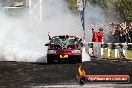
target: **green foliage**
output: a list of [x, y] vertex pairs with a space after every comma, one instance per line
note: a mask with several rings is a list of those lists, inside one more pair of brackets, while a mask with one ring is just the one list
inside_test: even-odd
[[[115, 19], [115, 18], [121, 21], [126, 21], [127, 22], [132, 21], [132, 0], [87, 0], [87, 3], [89, 3], [94, 6], [98, 6], [102, 8], [104, 10], [106, 17], [106, 18], [111, 19]], [[70, 9], [75, 12], [76, 10], [76, 0], [68, 0], [69, 6]]]
[[[115, 9], [120, 15], [121, 20], [123, 20], [123, 21], [132, 21], [132, 0], [120, 0], [120, 2], [119, 2], [121, 4], [117, 5], [117, 8]], [[117, 3], [118, 4], [118, 3]]]
[[77, 8], [76, 4], [77, 2], [77, 0], [68, 0], [68, 5], [69, 3], [68, 7], [74, 12], [78, 9], [75, 8]]

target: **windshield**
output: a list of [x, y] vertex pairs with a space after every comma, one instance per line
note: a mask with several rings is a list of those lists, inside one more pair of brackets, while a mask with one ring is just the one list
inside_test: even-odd
[[52, 38], [52, 40], [50, 42], [51, 44], [60, 45], [60, 39], [58, 38]]
[[73, 38], [72, 39], [68, 39], [68, 45], [74, 45], [78, 44], [78, 43], [77, 39]]
[[70, 45], [74, 45], [79, 44], [77, 39], [74, 37], [66, 39], [61, 39], [58, 37], [53, 37], [51, 41], [50, 42], [51, 44], [60, 45], [63, 43], [63, 44]]

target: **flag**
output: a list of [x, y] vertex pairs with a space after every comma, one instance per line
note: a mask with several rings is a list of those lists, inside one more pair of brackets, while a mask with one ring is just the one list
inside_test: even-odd
[[83, 0], [77, 0], [77, 7], [79, 11], [83, 11]]
[[77, 0], [77, 7], [80, 14], [81, 24], [82, 22], [82, 29], [85, 30], [84, 17], [84, 0]]

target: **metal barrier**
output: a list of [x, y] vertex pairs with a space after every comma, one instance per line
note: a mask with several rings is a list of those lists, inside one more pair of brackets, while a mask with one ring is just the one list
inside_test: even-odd
[[[132, 52], [132, 43], [127, 43], [129, 44], [123, 43], [109, 43], [103, 44], [105, 43], [99, 43], [89, 42], [88, 44], [89, 52], [88, 52], [90, 56], [92, 56], [100, 58], [115, 59], [132, 59], [132, 55], [130, 55]], [[99, 54], [94, 54], [97, 53]], [[129, 53], [129, 57], [128, 55]]]

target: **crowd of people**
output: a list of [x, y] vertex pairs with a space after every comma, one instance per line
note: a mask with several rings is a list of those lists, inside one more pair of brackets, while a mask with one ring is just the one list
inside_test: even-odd
[[110, 24], [112, 29], [112, 37], [113, 41], [111, 42], [117, 43], [115, 42], [122, 43], [132, 43], [132, 22], [128, 23], [124, 22], [126, 23], [112, 23]]
[[127, 23], [125, 22], [123, 23], [111, 23], [108, 25], [104, 25], [100, 28], [99, 28], [97, 33], [95, 30], [95, 28], [92, 28], [92, 42], [104, 42], [109, 43], [107, 42], [112, 43], [132, 43], [132, 22]]

